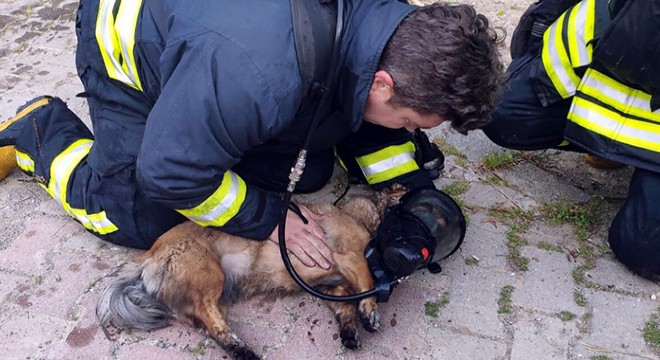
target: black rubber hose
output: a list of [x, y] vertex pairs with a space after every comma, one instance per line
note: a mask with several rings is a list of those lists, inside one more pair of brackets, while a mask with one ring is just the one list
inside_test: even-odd
[[[344, 296], [337, 296], [325, 294], [318, 291], [303, 281], [297, 273], [292, 265], [286, 248], [285, 231], [286, 218], [294, 188], [303, 171], [307, 152], [313, 139], [320, 120], [319, 109], [324, 109], [330, 100], [332, 92], [332, 89], [325, 88], [328, 93], [322, 95], [321, 101], [315, 112], [311, 127], [301, 150], [298, 158], [292, 169], [290, 177], [291, 181], [284, 196], [282, 208], [279, 221], [278, 236], [280, 252], [284, 265], [290, 275], [299, 286], [307, 292], [314, 296], [327, 301], [342, 302], [355, 302], [368, 297], [377, 295], [380, 290], [376, 288], [362, 293]], [[330, 65], [330, 70], [327, 75], [325, 81], [326, 87], [332, 82], [339, 54], [339, 47], [343, 25], [343, 0], [338, 0], [338, 9], [337, 22], [333, 52]], [[394, 280], [389, 286], [396, 284], [399, 280]]]

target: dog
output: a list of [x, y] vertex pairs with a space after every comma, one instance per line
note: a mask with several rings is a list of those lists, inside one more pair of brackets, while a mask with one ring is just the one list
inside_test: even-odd
[[[103, 290], [97, 309], [97, 315], [101, 326], [108, 337], [108, 329], [122, 329], [131, 328], [147, 330], [165, 327], [173, 319], [191, 326], [201, 325], [212, 338], [235, 359], [259, 359], [258, 355], [235, 334], [226, 322], [227, 306], [233, 301], [258, 295], [279, 296], [299, 292], [300, 288], [291, 277], [283, 265], [278, 245], [269, 241], [255, 241], [202, 227], [192, 222], [187, 222], [173, 228], [161, 236], [147, 252], [138, 255], [112, 275], [117, 278]], [[354, 196], [346, 200], [338, 207], [328, 203], [307, 205], [309, 209], [324, 216], [318, 222], [325, 233], [326, 242], [332, 251], [334, 264], [328, 271], [318, 267], [306, 267], [293, 256], [290, 261], [304, 282], [328, 294], [341, 296], [371, 290], [375, 285], [364, 252], [379, 225], [385, 210], [396, 203], [405, 192], [402, 186], [394, 186], [383, 191]], [[341, 341], [346, 348], [355, 349], [360, 346], [357, 336], [357, 316], [367, 331], [380, 331], [380, 316], [375, 296], [353, 303], [327, 302], [338, 322]]]

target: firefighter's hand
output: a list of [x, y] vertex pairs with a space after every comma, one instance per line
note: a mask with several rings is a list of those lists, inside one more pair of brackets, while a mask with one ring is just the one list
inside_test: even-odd
[[[299, 205], [300, 211], [308, 221], [306, 225], [297, 214], [290, 210], [287, 212], [287, 216], [285, 228], [285, 237], [287, 249], [304, 264], [309, 267], [313, 267], [317, 265], [325, 269], [329, 269], [332, 263], [332, 252], [325, 242], [324, 233], [320, 226], [316, 223], [324, 216], [315, 213], [304, 206]], [[279, 230], [279, 224], [271, 234], [268, 239], [279, 245], [278, 231]]]

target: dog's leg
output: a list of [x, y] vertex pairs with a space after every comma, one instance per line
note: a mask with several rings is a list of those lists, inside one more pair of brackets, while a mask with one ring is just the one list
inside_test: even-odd
[[222, 293], [223, 285], [225, 277], [218, 263], [207, 263], [194, 279], [187, 284], [189, 286], [188, 291], [191, 296], [192, 303], [194, 307], [194, 315], [197, 320], [203, 324], [207, 331], [208, 335], [216, 340], [220, 346], [228, 352], [235, 359], [256, 360], [260, 358], [234, 333], [226, 322], [225, 318], [226, 312], [226, 304], [222, 303], [220, 298]]
[[[358, 333], [356, 323], [356, 304], [347, 302], [332, 302], [328, 301], [327, 304], [334, 314], [339, 324], [339, 328], [341, 341], [344, 346], [350, 349], [360, 349], [360, 342], [358, 339]], [[327, 288], [324, 292], [330, 295], [341, 296], [349, 295], [350, 293], [349, 288], [341, 285], [331, 288]]]
[[225, 304], [220, 302], [224, 284], [226, 278], [221, 266], [216, 259], [205, 246], [188, 246], [185, 251], [178, 253], [176, 258], [172, 258], [161, 288], [161, 296], [176, 309], [178, 319], [188, 319], [195, 323], [204, 327], [208, 335], [212, 338], [235, 359], [259, 359], [231, 329], [225, 319], [226, 311]]
[[[366, 260], [364, 256], [360, 253], [349, 252], [344, 254], [335, 254], [334, 258], [337, 264], [337, 268], [351, 286], [355, 292], [363, 292], [373, 289], [374, 285], [373, 279]], [[359, 312], [360, 319], [365, 329], [371, 332], [380, 331], [380, 316], [375, 296], [364, 299], [359, 302]]]

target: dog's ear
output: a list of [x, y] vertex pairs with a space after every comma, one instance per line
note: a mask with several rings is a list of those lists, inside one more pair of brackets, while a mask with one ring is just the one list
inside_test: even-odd
[[344, 202], [340, 205], [340, 209], [345, 213], [360, 223], [373, 235], [380, 224], [382, 215], [376, 201], [372, 197], [366, 196], [355, 196]]
[[407, 188], [399, 184], [394, 184], [389, 187], [378, 192], [370, 190], [367, 193], [352, 197], [340, 205], [341, 210], [357, 220], [373, 235], [377, 229], [384, 215], [386, 210], [390, 207], [398, 204], [401, 197], [407, 192]]
[[384, 213], [385, 210], [390, 207], [398, 204], [401, 198], [408, 190], [406, 187], [398, 183], [395, 183], [390, 186], [380, 191], [379, 195], [381, 199], [380, 201], [379, 208]]

